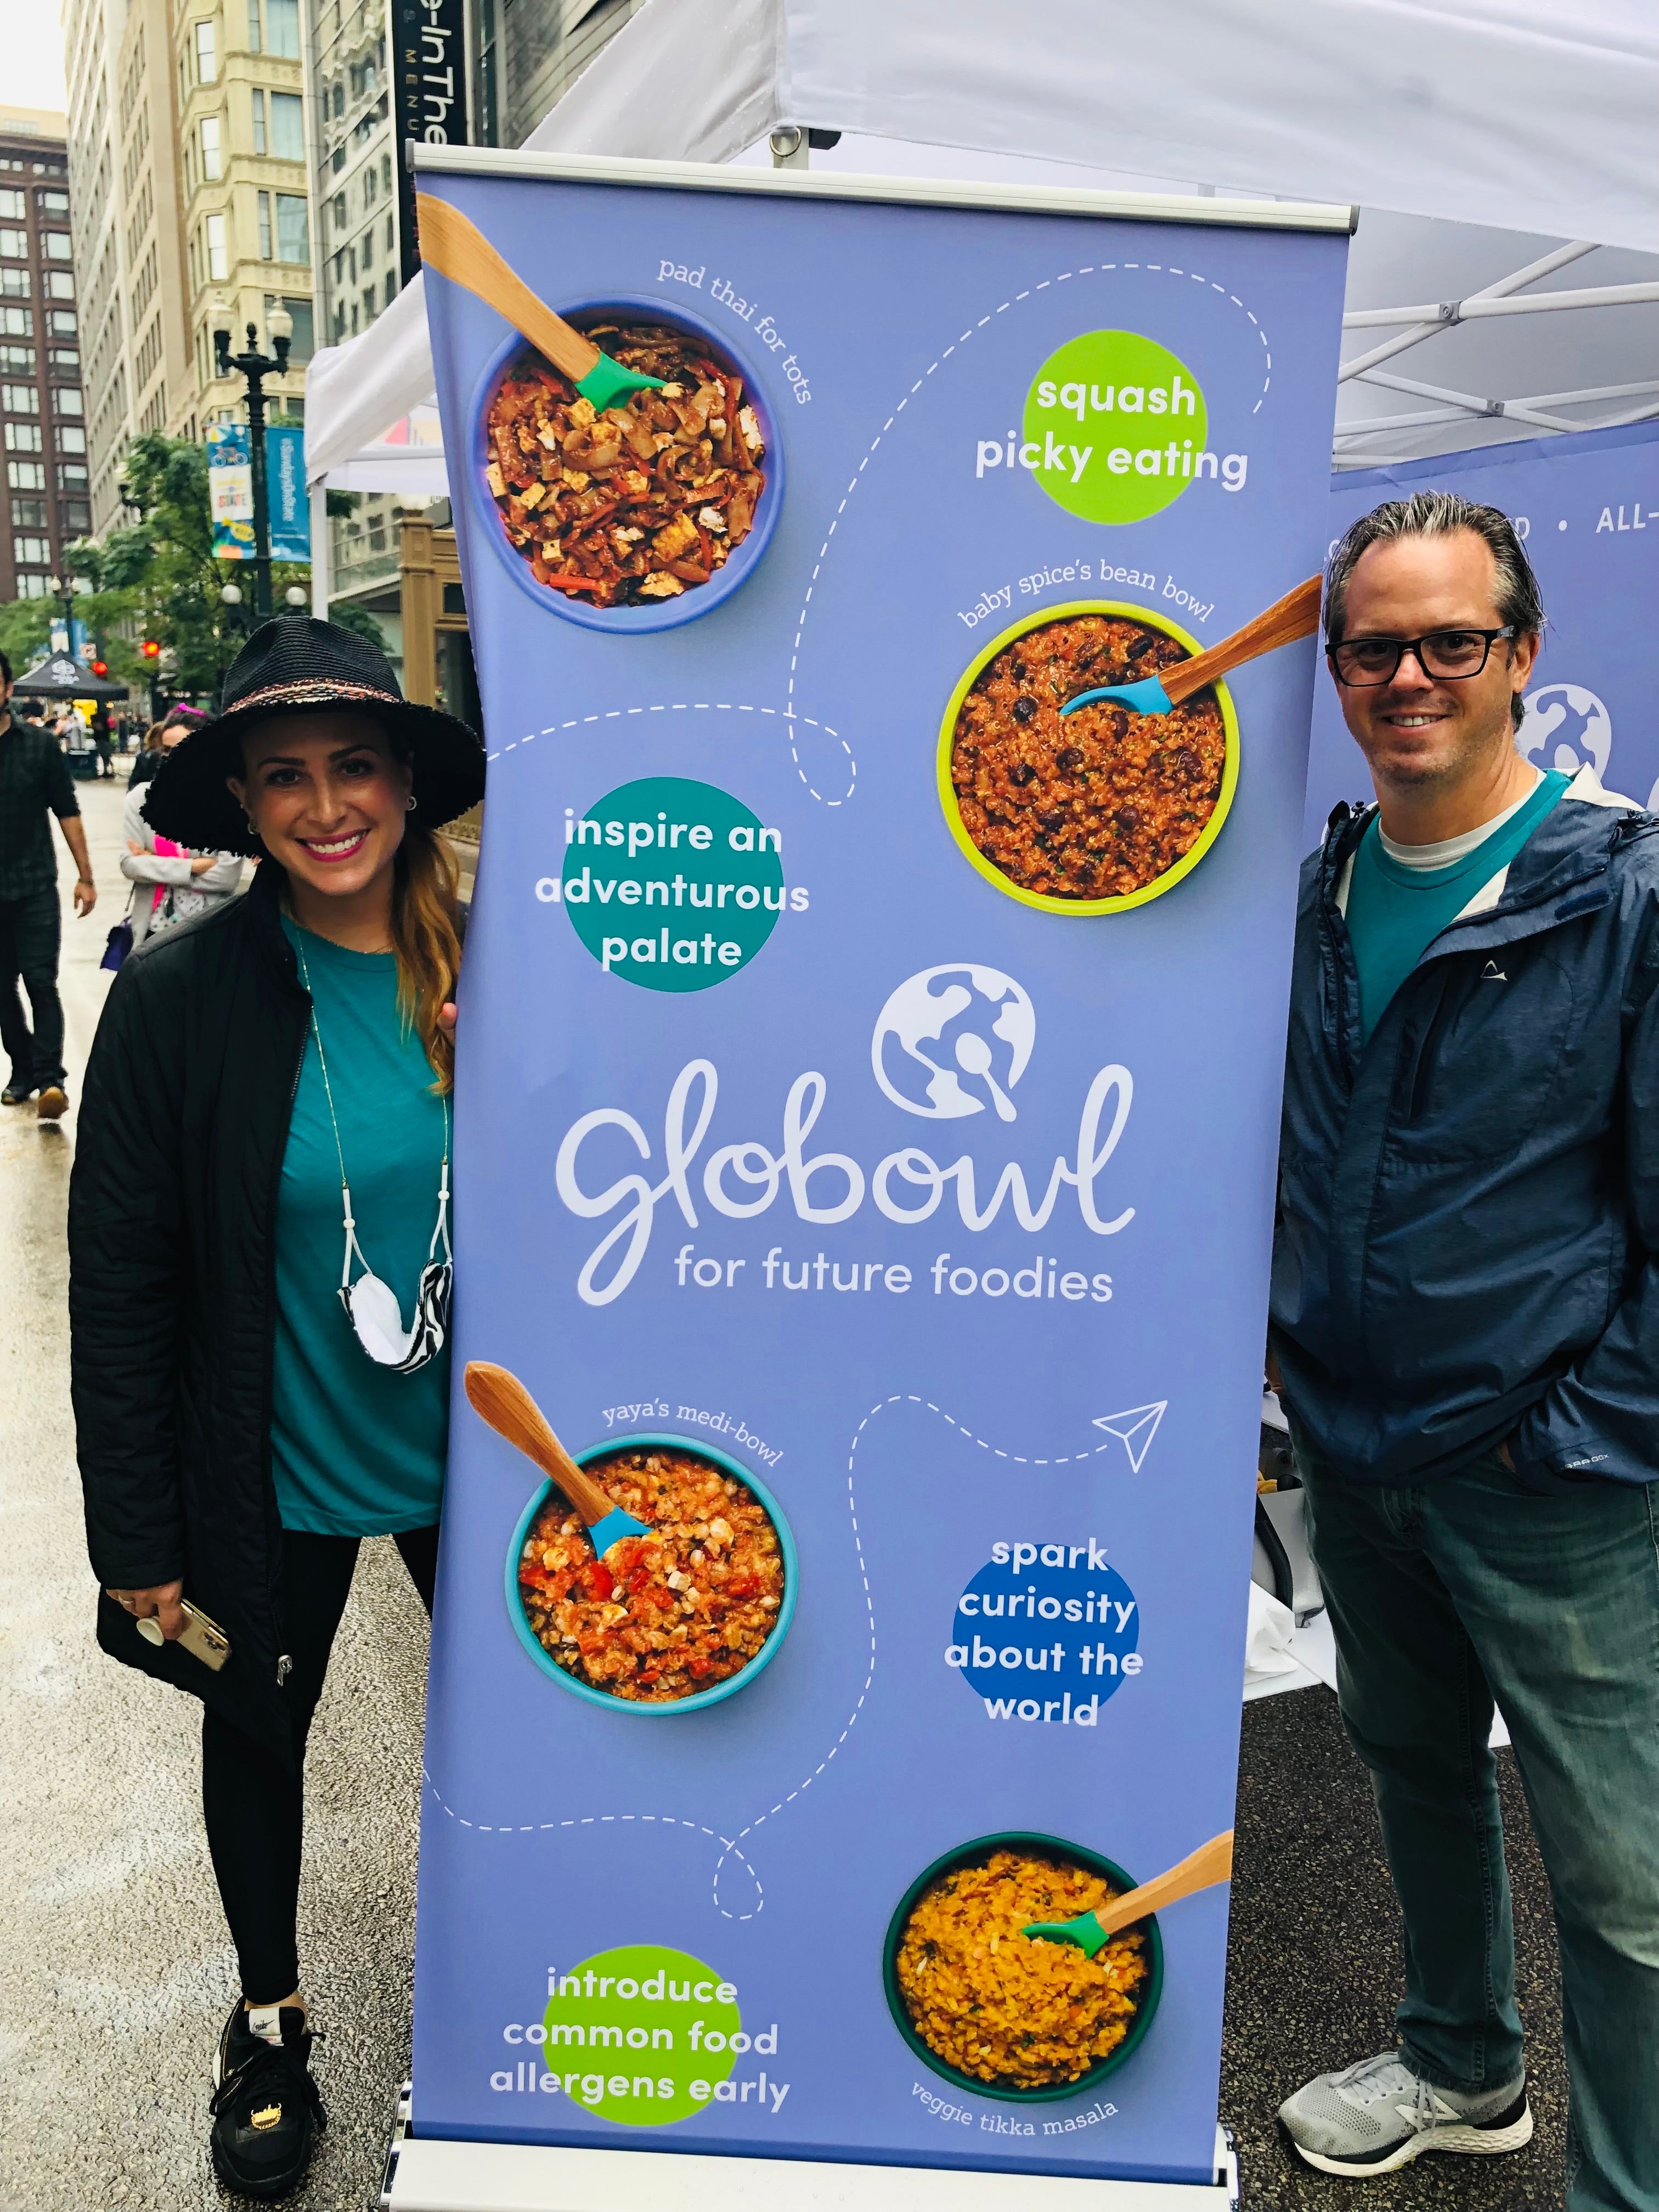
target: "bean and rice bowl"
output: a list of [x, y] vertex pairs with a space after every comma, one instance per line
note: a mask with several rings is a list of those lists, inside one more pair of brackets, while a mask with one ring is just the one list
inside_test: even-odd
[[1138, 1926], [1113, 1936], [1091, 1960], [1078, 1947], [1026, 1937], [1022, 1929], [1032, 1921], [1067, 1921], [1121, 1894], [1103, 1875], [1058, 1854], [1001, 1846], [979, 1863], [951, 1866], [927, 1884], [906, 1917], [893, 1966], [897, 1989], [913, 2030], [927, 2048], [958, 2074], [997, 2090], [1032, 2091], [1074, 2083], [1118, 2048], [1134, 2025], [1149, 1972], [1147, 1936]]
[[539, 1645], [574, 1681], [625, 1700], [665, 1704], [714, 1688], [752, 1662], [777, 1627], [785, 1592], [785, 1565], [777, 1532], [764, 1506], [739, 1480], [690, 1449], [656, 1443], [625, 1448], [584, 1463], [612, 1501], [648, 1527], [645, 1536], [625, 1538], [596, 1559], [587, 1528], [560, 1492], [552, 1488], [526, 1535], [518, 1560], [517, 1585], [526, 1622]]

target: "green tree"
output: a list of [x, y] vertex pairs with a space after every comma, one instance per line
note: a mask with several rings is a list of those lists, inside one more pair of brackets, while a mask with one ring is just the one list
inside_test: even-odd
[[386, 635], [380, 624], [368, 611], [349, 602], [331, 606], [328, 619], [337, 627], [349, 631], [364, 639], [384, 653], [386, 647]]

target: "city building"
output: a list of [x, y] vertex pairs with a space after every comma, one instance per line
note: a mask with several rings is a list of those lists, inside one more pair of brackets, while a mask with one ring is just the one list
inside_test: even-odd
[[192, 363], [191, 403], [173, 411], [173, 434], [198, 440], [213, 422], [243, 419], [245, 386], [238, 375], [218, 375], [213, 335], [216, 318], [228, 311], [234, 352], [245, 349], [251, 324], [261, 349], [267, 349], [267, 318], [279, 299], [294, 321], [288, 374], [265, 382], [272, 420], [302, 418], [304, 367], [314, 349], [312, 209], [307, 188], [300, 0], [182, 0], [173, 16], [173, 56], [181, 169], [179, 192], [185, 268], [185, 319]]
[[3, 439], [4, 477], [0, 482], [0, 601], [45, 597], [66, 544], [86, 535], [90, 525], [85, 412], [74, 268], [65, 116], [54, 112], [0, 105], [0, 438]]
[[473, 142], [513, 148], [520, 146], [605, 46], [644, 3], [644, 0], [469, 0], [471, 55]]

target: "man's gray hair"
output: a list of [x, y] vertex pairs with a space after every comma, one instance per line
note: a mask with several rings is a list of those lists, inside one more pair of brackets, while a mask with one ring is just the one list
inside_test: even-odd
[[[1343, 637], [1348, 583], [1361, 556], [1372, 544], [1412, 538], [1434, 538], [1465, 532], [1478, 537], [1489, 548], [1494, 561], [1494, 602], [1502, 622], [1520, 635], [1542, 635], [1546, 617], [1537, 579], [1510, 519], [1500, 510], [1449, 492], [1424, 490], [1404, 500], [1387, 501], [1353, 523], [1336, 545], [1326, 567], [1324, 626], [1328, 647]], [[1519, 696], [1511, 700], [1511, 718], [1518, 729], [1525, 713]]]

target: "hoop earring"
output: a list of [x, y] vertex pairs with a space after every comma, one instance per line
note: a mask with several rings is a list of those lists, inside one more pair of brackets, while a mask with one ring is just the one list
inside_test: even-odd
[[405, 800], [405, 811], [413, 811], [417, 803], [416, 797], [411, 793]]

